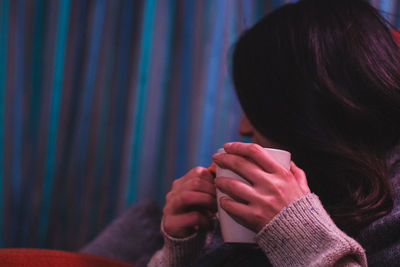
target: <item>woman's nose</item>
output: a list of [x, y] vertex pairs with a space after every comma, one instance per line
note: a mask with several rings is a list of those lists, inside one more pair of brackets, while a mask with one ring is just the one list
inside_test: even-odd
[[254, 133], [254, 129], [247, 117], [244, 115], [243, 114], [238, 128], [238, 130], [240, 135], [243, 136], [248, 137], [252, 137]]

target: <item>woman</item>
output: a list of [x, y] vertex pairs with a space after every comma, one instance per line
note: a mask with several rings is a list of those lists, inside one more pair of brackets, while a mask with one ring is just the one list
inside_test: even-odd
[[[215, 179], [207, 169], [200, 167], [194, 169], [176, 181], [166, 197], [162, 225], [165, 241], [164, 247], [153, 256], [149, 266], [221, 265], [234, 266], [241, 254], [254, 264], [281, 266], [327, 266], [336, 265], [367, 266], [366, 256], [370, 265], [385, 262], [387, 266], [400, 262], [398, 193], [396, 187], [400, 176], [395, 173], [396, 148], [400, 134], [400, 50], [385, 22], [374, 8], [363, 0], [305, 0], [294, 4], [286, 5], [270, 14], [242, 35], [235, 47], [233, 58], [233, 77], [236, 90], [245, 114], [239, 129], [241, 134], [252, 137], [254, 144], [232, 143], [225, 145], [226, 154], [214, 155], [213, 160], [222, 167], [231, 169], [252, 182], [252, 187], [223, 177]], [[210, 232], [216, 207], [215, 186], [232, 197], [220, 199], [222, 207], [240, 223], [258, 233], [256, 239], [261, 254], [254, 254], [254, 249], [229, 247], [230, 253], [225, 253], [214, 241], [219, 235]], [[290, 170], [286, 170], [260, 147], [276, 147], [291, 151], [293, 161]]]

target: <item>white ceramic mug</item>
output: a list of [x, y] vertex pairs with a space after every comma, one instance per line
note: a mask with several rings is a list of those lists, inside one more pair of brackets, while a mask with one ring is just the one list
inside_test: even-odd
[[[220, 207], [219, 199], [223, 196], [229, 196], [221, 192], [217, 188], [218, 210], [218, 217], [220, 224], [222, 235], [225, 242], [230, 243], [255, 243], [255, 239], [256, 233], [242, 225], [238, 223]], [[286, 168], [290, 169], [291, 156], [290, 152], [284, 150], [268, 148], [263, 148], [269, 153], [281, 164]], [[216, 171], [216, 177], [227, 177], [235, 179], [245, 183], [249, 185], [249, 182], [230, 170], [221, 168], [217, 164]], [[225, 153], [224, 149], [219, 149], [217, 153]]]

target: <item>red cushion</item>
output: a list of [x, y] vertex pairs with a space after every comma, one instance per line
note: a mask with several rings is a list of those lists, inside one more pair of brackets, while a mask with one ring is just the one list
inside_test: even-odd
[[395, 39], [400, 46], [400, 34], [399, 30], [395, 30], [397, 31], [392, 31], [392, 33]]
[[91, 266], [96, 267], [133, 267], [133, 265], [105, 257], [93, 255], [69, 252], [64, 251], [40, 249], [0, 249], [0, 266], [5, 267], [11, 266], [14, 267], [45, 267], [49, 266], [56, 267], [72, 267], [70, 266], [79, 267], [87, 267]]

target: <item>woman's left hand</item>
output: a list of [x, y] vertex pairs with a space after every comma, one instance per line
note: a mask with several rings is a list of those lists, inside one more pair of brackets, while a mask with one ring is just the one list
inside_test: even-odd
[[218, 189], [230, 196], [231, 198], [223, 197], [219, 200], [221, 207], [237, 221], [257, 233], [267, 224], [285, 207], [298, 198], [310, 192], [305, 173], [292, 162], [289, 171], [284, 167], [270, 154], [257, 144], [251, 143], [242, 143], [236, 142], [223, 145], [226, 153], [214, 154], [213, 159], [216, 164], [222, 168], [230, 169], [248, 181], [252, 185], [249, 185], [231, 178], [221, 177], [215, 179], [215, 183]]

